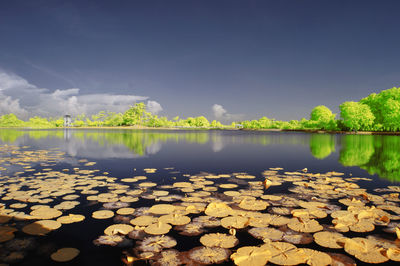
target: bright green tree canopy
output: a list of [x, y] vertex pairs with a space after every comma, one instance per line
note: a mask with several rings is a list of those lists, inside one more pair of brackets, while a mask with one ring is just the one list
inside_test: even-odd
[[351, 130], [369, 130], [373, 124], [375, 118], [368, 105], [357, 102], [348, 101], [343, 103], [339, 106], [340, 110], [340, 114], [343, 120], [343, 124]]

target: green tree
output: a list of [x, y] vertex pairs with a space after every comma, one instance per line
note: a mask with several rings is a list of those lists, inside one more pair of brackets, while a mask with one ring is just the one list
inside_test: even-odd
[[335, 116], [329, 108], [323, 105], [320, 105], [313, 108], [311, 113], [310, 118], [311, 121], [315, 121], [317, 126], [321, 129], [334, 129], [335, 127]]
[[56, 127], [63, 127], [64, 125], [64, 119], [61, 117], [58, 118], [50, 119], [50, 124], [51, 122], [53, 126]]
[[400, 128], [400, 101], [397, 101], [393, 99], [388, 99], [387, 101], [382, 104], [381, 109], [382, 107], [383, 119], [382, 124], [384, 128], [384, 129], [392, 131], [398, 131]]
[[374, 124], [374, 130], [398, 131], [400, 128], [399, 122], [400, 114], [399, 116], [400, 108], [400, 88], [395, 87], [387, 90], [384, 90], [377, 94], [373, 93], [362, 99], [360, 103], [368, 105], [375, 117]]
[[15, 114], [11, 113], [10, 114], [6, 114], [0, 117], [0, 127], [20, 127], [25, 125], [25, 122], [19, 119], [18, 118]]
[[123, 115], [123, 121], [124, 125], [142, 125], [146, 115], [150, 115], [148, 114], [150, 113], [146, 112], [146, 108], [145, 103], [141, 102], [139, 103], [135, 103], [135, 105], [129, 108]]
[[124, 122], [123, 118], [123, 114], [119, 113], [112, 112], [108, 112], [106, 117], [104, 119], [104, 125], [107, 126], [111, 127], [114, 126], [122, 126]]
[[222, 128], [223, 126], [219, 121], [213, 120], [210, 125], [210, 127], [215, 128]]
[[36, 128], [53, 128], [54, 126], [54, 124], [53, 124], [45, 118], [39, 117], [40, 116], [36, 116], [31, 118], [30, 118], [28, 122], [27, 123], [29, 127]]
[[351, 130], [367, 130], [371, 129], [375, 118], [368, 105], [356, 102], [349, 101], [343, 103], [339, 106], [340, 110], [340, 114], [343, 120], [343, 125]]
[[199, 127], [209, 127], [210, 125], [209, 121], [204, 116], [200, 116], [195, 118], [194, 126]]

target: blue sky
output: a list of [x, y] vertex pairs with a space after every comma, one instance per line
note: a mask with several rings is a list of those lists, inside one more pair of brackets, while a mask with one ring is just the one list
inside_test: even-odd
[[138, 100], [145, 101], [153, 111], [169, 117], [206, 115], [210, 119], [217, 117], [223, 120], [252, 119], [265, 116], [282, 120], [308, 118], [313, 107], [322, 103], [338, 113], [337, 106], [343, 101], [360, 99], [370, 93], [400, 85], [400, 54], [398, 50], [400, 39], [399, 1], [338, 0], [258, 1], [245, 0], [159, 1], [56, 1], [44, 0], [32, 1], [6, 0], [0, 3], [0, 114], [12, 111], [28, 116], [33, 114], [50, 115], [66, 113], [93, 113], [102, 108], [120, 112]]

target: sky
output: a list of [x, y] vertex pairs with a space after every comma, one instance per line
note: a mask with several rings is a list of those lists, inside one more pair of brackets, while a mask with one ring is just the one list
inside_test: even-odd
[[325, 105], [337, 113], [339, 104], [345, 101], [357, 101], [371, 93], [400, 86], [400, 21], [398, 17], [400, 1], [380, 0], [299, 0], [261, 1], [245, 0], [197, 0], [95, 1], [81, 0], [77, 1], [41, 0], [32, 1], [4, 0], [0, 2], [0, 114], [13, 112], [23, 117], [35, 115], [50, 116], [85, 113], [90, 114], [103, 110], [122, 112], [138, 101], [143, 101], [153, 113], [171, 118], [177, 115], [183, 117], [204, 115], [209, 119], [218, 119], [226, 122], [244, 119], [257, 119], [264, 116], [281, 120], [308, 118], [312, 108], [318, 105]]

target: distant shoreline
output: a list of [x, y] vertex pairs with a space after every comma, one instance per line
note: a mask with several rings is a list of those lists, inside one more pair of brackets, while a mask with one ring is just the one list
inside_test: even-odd
[[274, 132], [300, 132], [307, 133], [330, 134], [336, 134], [359, 135], [400, 135], [400, 132], [392, 132], [370, 131], [337, 131], [305, 129], [254, 129], [232, 128], [209, 128], [193, 127], [189, 128], [173, 127], [157, 127], [135, 126], [117, 126], [113, 127], [61, 127], [43, 128], [21, 127], [0, 127], [0, 129], [29, 129], [38, 130], [61, 129], [124, 129], [147, 130], [200, 130], [204, 131], [213, 130], [243, 131], [251, 131]]

